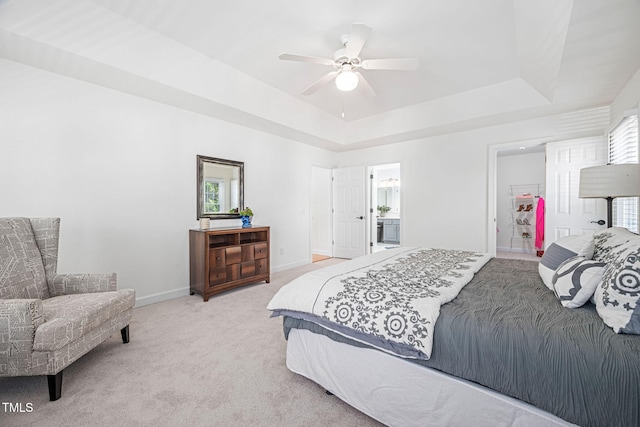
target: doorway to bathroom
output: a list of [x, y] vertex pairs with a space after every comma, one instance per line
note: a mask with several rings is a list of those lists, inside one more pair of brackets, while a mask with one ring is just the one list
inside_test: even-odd
[[386, 164], [369, 167], [370, 191], [370, 207], [369, 212], [371, 217], [369, 222], [370, 226], [370, 253], [376, 252], [400, 246], [401, 242], [401, 196], [400, 163]]

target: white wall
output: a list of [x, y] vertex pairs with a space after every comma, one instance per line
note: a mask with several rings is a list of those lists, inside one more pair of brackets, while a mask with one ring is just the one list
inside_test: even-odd
[[[513, 219], [511, 215], [512, 206], [511, 185], [519, 186], [514, 191], [527, 191], [534, 195], [539, 191], [540, 195], [544, 196], [545, 184], [545, 152], [503, 156], [497, 158], [496, 204], [497, 208], [497, 226], [496, 245], [498, 250], [511, 250], [515, 252], [535, 252], [534, 239], [523, 240], [517, 239], [511, 240]], [[531, 221], [532, 226], [529, 231], [535, 232], [535, 221]], [[521, 228], [516, 228], [517, 232], [526, 231]], [[539, 187], [531, 185], [527, 184], [539, 184]]]
[[[196, 228], [196, 154], [245, 162], [245, 203], [255, 211], [254, 224], [272, 226], [272, 271], [310, 262], [310, 171], [312, 163], [333, 166], [335, 154], [302, 144], [54, 74], [2, 60], [0, 70], [10, 68], [12, 76], [19, 75], [19, 79], [0, 79], [0, 92], [20, 93], [13, 103], [0, 102], [0, 201], [0, 216], [61, 217], [59, 272], [118, 272], [118, 287], [136, 289], [139, 304], [189, 294], [188, 228]], [[240, 220], [226, 220], [215, 225], [236, 225]]]
[[[496, 145], [521, 143], [525, 146], [527, 141], [539, 141], [543, 139], [569, 139], [578, 135], [602, 135], [607, 124], [602, 122], [600, 116], [609, 114], [607, 107], [512, 123], [372, 148], [339, 153], [338, 158], [339, 167], [399, 162], [401, 165], [402, 201], [402, 217], [401, 240], [405, 246], [421, 246], [451, 248], [479, 251], [489, 251], [489, 239], [495, 239], [495, 224], [488, 226], [489, 218], [493, 216], [495, 206], [490, 206], [491, 197], [489, 191], [489, 174], [496, 172], [489, 170], [489, 148]], [[584, 117], [594, 118], [587, 122]]]
[[402, 198], [401, 219], [401, 240], [404, 246], [420, 246], [453, 248], [475, 250], [485, 250], [486, 242], [486, 144], [472, 144], [463, 133], [343, 153], [338, 158], [340, 167], [386, 163], [400, 163], [401, 171]]
[[640, 69], [635, 74], [625, 86], [618, 96], [616, 98], [611, 105], [611, 125], [615, 124], [622, 116], [625, 110], [637, 108], [640, 100]]
[[[401, 163], [403, 244], [486, 251], [488, 246], [488, 220], [493, 213], [490, 201], [488, 155], [491, 145], [547, 138], [568, 139], [576, 136], [563, 133], [566, 128], [583, 136], [603, 134], [599, 120], [586, 122], [581, 111], [559, 118], [542, 118], [337, 154], [61, 76], [0, 59], [0, 93], [13, 95], [0, 98], [0, 216], [61, 216], [62, 226], [59, 272], [118, 272], [119, 286], [135, 288], [140, 302], [145, 303], [188, 293], [188, 229], [196, 227], [195, 155], [199, 154], [245, 162], [245, 202], [255, 211], [254, 223], [272, 226], [272, 269], [277, 270], [309, 262], [311, 165], [329, 167]], [[617, 108], [630, 108], [640, 97], [638, 73], [614, 103]], [[595, 109], [586, 112], [598, 119], [602, 111]]]

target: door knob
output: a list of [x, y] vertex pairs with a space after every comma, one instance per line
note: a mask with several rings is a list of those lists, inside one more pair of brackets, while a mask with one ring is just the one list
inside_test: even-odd
[[354, 218], [358, 219], [362, 219], [360, 220], [364, 219], [364, 216], [359, 216]]
[[591, 221], [591, 223], [596, 223], [602, 226], [603, 225], [605, 225], [605, 221], [601, 219], [602, 220], [595, 221]]

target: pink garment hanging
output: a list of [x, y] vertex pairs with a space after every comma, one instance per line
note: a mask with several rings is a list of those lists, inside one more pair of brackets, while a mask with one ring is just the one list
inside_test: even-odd
[[535, 246], [537, 250], [542, 250], [543, 246], [544, 236], [544, 218], [545, 202], [543, 198], [539, 197], [536, 209], [536, 227]]

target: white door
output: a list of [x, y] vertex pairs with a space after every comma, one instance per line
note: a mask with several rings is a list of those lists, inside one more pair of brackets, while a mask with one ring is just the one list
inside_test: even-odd
[[366, 221], [365, 188], [366, 176], [364, 167], [350, 167], [350, 168], [333, 169], [333, 207], [334, 211], [333, 220], [334, 227], [333, 238], [334, 242], [333, 249], [333, 256], [339, 258], [354, 258], [365, 254], [366, 234]]
[[607, 145], [604, 137], [593, 137], [573, 140], [547, 143], [546, 148], [546, 186], [547, 190], [545, 224], [545, 249], [559, 238], [569, 235], [591, 234], [606, 227], [606, 225], [598, 225], [597, 221], [606, 219], [606, 203], [604, 199], [582, 199], [578, 197], [579, 189], [580, 169], [592, 166], [607, 164]]

